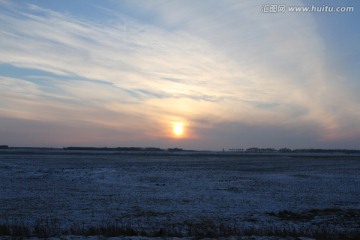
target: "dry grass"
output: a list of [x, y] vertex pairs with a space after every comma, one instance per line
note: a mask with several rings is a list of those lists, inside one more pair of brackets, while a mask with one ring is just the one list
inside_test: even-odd
[[[156, 228], [140, 223], [106, 223], [94, 226], [86, 226], [75, 224], [67, 228], [61, 228], [59, 222], [55, 219], [45, 219], [36, 221], [32, 224], [27, 224], [20, 221], [6, 222], [0, 223], [0, 236], [8, 236], [20, 238], [31, 237], [38, 237], [43, 238], [60, 236], [65, 235], [88, 236], [103, 236], [107, 237], [122, 236], [164, 237], [184, 237], [207, 238], [253, 236], [282, 237], [291, 237], [296, 238], [301, 237], [305, 237], [328, 240], [337, 239], [360, 239], [360, 229], [356, 227], [340, 228], [332, 224], [310, 225], [296, 225], [287, 223], [279, 225], [259, 227], [244, 227], [240, 224], [232, 223], [220, 223], [207, 219], [197, 223], [191, 222], [187, 222], [180, 224], [169, 224]], [[349, 211], [338, 209], [324, 209], [320, 210], [314, 209], [302, 214], [289, 211], [283, 211], [276, 213], [269, 213], [269, 215], [290, 221], [290, 218], [303, 221], [304, 217], [308, 218], [312, 213], [317, 215], [334, 213], [349, 216]], [[353, 216], [357, 215], [352, 213]]]

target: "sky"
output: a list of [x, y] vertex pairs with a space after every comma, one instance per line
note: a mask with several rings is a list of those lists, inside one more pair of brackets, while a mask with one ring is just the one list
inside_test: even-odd
[[[20, 1], [0, 0], [0, 145], [56, 147], [73, 146], [117, 147], [122, 146], [151, 147], [175, 147], [199, 150], [215, 150], [252, 147], [327, 148], [360, 149], [360, 2], [356, 0], [276, 0], [196, 0], [88, 0]], [[321, 10], [310, 12], [290, 12], [292, 6], [353, 7], [352, 12], [328, 12]], [[285, 11], [269, 12], [275, 7], [279, 5], [285, 6]]]

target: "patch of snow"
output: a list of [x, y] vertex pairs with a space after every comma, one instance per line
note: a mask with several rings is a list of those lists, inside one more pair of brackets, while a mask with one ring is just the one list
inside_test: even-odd
[[103, 224], [108, 222], [127, 223], [134, 227], [158, 227], [169, 223], [180, 224], [203, 222], [207, 220], [214, 222], [240, 223], [244, 226], [269, 226], [285, 224], [282, 220], [269, 216], [268, 212], [277, 212], [282, 210], [301, 211], [312, 209], [335, 208], [360, 208], [360, 163], [357, 159], [344, 157], [318, 158], [301, 157], [293, 158], [289, 157], [203, 156], [178, 156], [104, 155], [99, 154], [93, 155], [56, 155], [48, 154], [38, 155], [12, 154], [0, 154], [0, 206], [1, 222], [22, 221], [28, 223], [41, 219], [56, 219], [63, 228], [78, 224], [86, 226]]

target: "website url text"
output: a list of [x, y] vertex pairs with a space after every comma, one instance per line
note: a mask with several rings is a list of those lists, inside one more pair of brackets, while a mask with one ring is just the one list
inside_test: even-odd
[[347, 13], [354, 12], [354, 7], [350, 6], [337, 6], [339, 7], [325, 5], [317, 6], [314, 5], [310, 6], [290, 6], [278, 4], [265, 4], [267, 5], [262, 5], [262, 9], [261, 9], [263, 13], [279, 13], [292, 12], [299, 13], [303, 12], [316, 13]]

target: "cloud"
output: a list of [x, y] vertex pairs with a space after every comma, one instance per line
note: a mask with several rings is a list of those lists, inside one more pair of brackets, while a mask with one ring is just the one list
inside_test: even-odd
[[[94, 21], [32, 4], [19, 4], [1, 1], [3, 7], [0, 11], [1, 30], [0, 63], [29, 73], [17, 77], [1, 76], [1, 117], [54, 122], [66, 125], [71, 122], [78, 124], [82, 122], [105, 129], [131, 129], [146, 136], [159, 138], [164, 137], [166, 125], [174, 119], [186, 120], [193, 128], [193, 136], [200, 138], [205, 136], [201, 119], [209, 118], [205, 128], [214, 132], [221, 124], [235, 122], [244, 126], [260, 126], [293, 128], [318, 128], [316, 137], [331, 140], [359, 136], [360, 129], [356, 128], [360, 110], [356, 103], [357, 95], [341, 83], [342, 76], [334, 69], [329, 69], [326, 62], [326, 44], [318, 29], [314, 17], [309, 14], [261, 14], [261, 6], [267, 1], [122, 1], [118, 10], [110, 13], [114, 21], [104, 22]], [[293, 1], [294, 5], [301, 5], [302, 1]]]
[[[70, 17], [31, 5], [29, 9], [21, 9], [27, 13], [20, 12], [18, 16], [2, 16], [2, 20], [12, 26], [4, 29], [7, 34], [3, 35], [4, 50], [1, 54], [1, 62], [19, 67], [42, 70], [56, 75], [93, 80], [100, 80], [108, 83], [117, 88], [121, 92], [131, 92], [135, 85], [142, 88], [142, 100], [153, 97], [187, 98], [197, 100], [213, 101], [218, 98], [221, 93], [215, 93], [213, 97], [211, 89], [215, 84], [208, 80], [212, 77], [209, 72], [215, 72], [213, 66], [216, 60], [211, 58], [212, 53], [189, 35], [180, 33], [174, 36], [158, 29], [146, 28], [135, 24], [128, 32], [123, 32], [123, 28], [117, 28], [113, 26], [102, 28], [95, 26], [91, 23], [81, 22]], [[96, 87], [91, 83], [83, 82], [81, 88], [76, 89], [76, 94], [84, 98], [85, 94], [89, 99], [93, 99], [95, 94], [102, 94], [97, 91], [93, 92]], [[182, 83], [169, 82], [165, 79], [173, 76], [184, 79]], [[66, 88], [73, 80], [62, 81], [60, 89]], [[192, 50], [198, 47], [210, 54], [197, 53]], [[209, 87], [196, 86], [199, 83]], [[37, 16], [38, 12], [42, 12], [42, 17]], [[134, 97], [134, 93], [124, 97]], [[64, 91], [70, 93], [71, 88]], [[191, 45], [183, 44], [190, 41]], [[55, 83], [54, 79], [48, 81]], [[190, 63], [189, 58], [194, 58]], [[117, 94], [113, 90], [112, 95]], [[206, 91], [206, 94], [199, 94]]]

